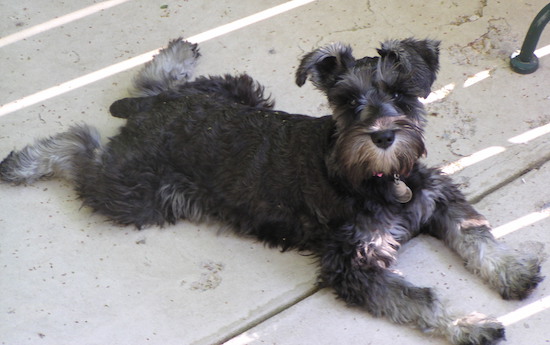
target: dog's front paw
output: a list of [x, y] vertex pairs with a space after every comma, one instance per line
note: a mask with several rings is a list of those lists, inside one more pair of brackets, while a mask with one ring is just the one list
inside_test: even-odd
[[456, 320], [450, 325], [450, 341], [455, 345], [494, 345], [505, 339], [505, 332], [504, 327], [500, 322], [495, 319], [491, 318], [479, 313], [472, 313], [472, 314]]
[[504, 262], [502, 270], [498, 274], [498, 284], [499, 292], [504, 300], [522, 300], [528, 296], [544, 278], [540, 274], [541, 264], [545, 257], [538, 251], [534, 251], [530, 253], [523, 253], [517, 256], [508, 256], [504, 258]]

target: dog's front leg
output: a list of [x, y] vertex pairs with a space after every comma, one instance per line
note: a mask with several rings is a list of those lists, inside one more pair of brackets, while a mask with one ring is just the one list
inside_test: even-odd
[[536, 253], [523, 253], [515, 252], [494, 238], [488, 221], [473, 208], [465, 199], [461, 193], [451, 186], [447, 186], [447, 193], [452, 193], [437, 205], [428, 227], [431, 234], [441, 239], [464, 259], [467, 268], [487, 281], [491, 287], [499, 292], [504, 299], [524, 299], [543, 279], [540, 275], [540, 266], [543, 259], [543, 255]]
[[504, 329], [501, 323], [493, 319], [477, 313], [462, 317], [453, 316], [430, 288], [417, 287], [407, 281], [402, 277], [384, 266], [381, 261], [369, 263], [365, 256], [365, 249], [369, 244], [360, 245], [352, 251], [348, 243], [339, 246], [333, 243], [334, 246], [325, 252], [321, 259], [320, 279], [323, 284], [334, 288], [338, 296], [352, 306], [356, 306], [364, 309], [376, 317], [385, 317], [396, 323], [409, 325], [431, 333], [446, 337], [454, 345], [494, 345], [504, 338]]

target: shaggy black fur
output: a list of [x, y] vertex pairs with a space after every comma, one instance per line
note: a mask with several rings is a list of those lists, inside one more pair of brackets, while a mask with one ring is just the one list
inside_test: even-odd
[[494, 239], [487, 220], [471, 207], [450, 178], [418, 161], [425, 152], [423, 137], [424, 109], [418, 98], [428, 96], [439, 66], [439, 41], [408, 39], [384, 42], [377, 56], [355, 60], [349, 46], [334, 43], [303, 56], [295, 81], [301, 86], [309, 78], [327, 97], [334, 114], [318, 118], [275, 111], [263, 88], [247, 75], [197, 78], [194, 82], [189, 80], [198, 52], [197, 46], [178, 39], [146, 66], [136, 80], [139, 97], [119, 100], [110, 109], [114, 116], [125, 118], [127, 122], [105, 147], [100, 146], [98, 134], [88, 126], [76, 127], [11, 154], [0, 164], [0, 177], [5, 181], [19, 183], [57, 174], [74, 181], [78, 194], [87, 205], [118, 223], [138, 226], [162, 225], [184, 219], [195, 221], [210, 219], [226, 224], [240, 234], [253, 236], [273, 247], [309, 251], [319, 259], [321, 284], [332, 287], [340, 298], [373, 314], [445, 336], [454, 344], [495, 344], [504, 338], [504, 327], [494, 319], [477, 314], [459, 318], [450, 314], [431, 289], [414, 286], [389, 269], [401, 244], [422, 232], [440, 239], [461, 256], [470, 270], [478, 274], [506, 299], [523, 299], [542, 279], [539, 274], [541, 258], [534, 255], [518, 256]]

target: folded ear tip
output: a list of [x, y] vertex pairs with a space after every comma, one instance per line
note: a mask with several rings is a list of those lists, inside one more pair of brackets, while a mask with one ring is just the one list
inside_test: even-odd
[[335, 42], [318, 48], [302, 57], [300, 64], [296, 73], [296, 84], [301, 87], [309, 79], [319, 89], [326, 92], [334, 83], [338, 76], [344, 73], [355, 64], [355, 60], [352, 55], [352, 50], [350, 46], [339, 42]]

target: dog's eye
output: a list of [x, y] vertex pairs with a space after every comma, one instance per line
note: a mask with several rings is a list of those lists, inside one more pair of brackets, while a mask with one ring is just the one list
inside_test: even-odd
[[351, 99], [348, 103], [349, 106], [353, 108], [357, 107], [358, 103], [359, 102], [355, 99]]
[[398, 92], [394, 92], [392, 95], [392, 100], [395, 101], [401, 101], [403, 98], [403, 94]]

